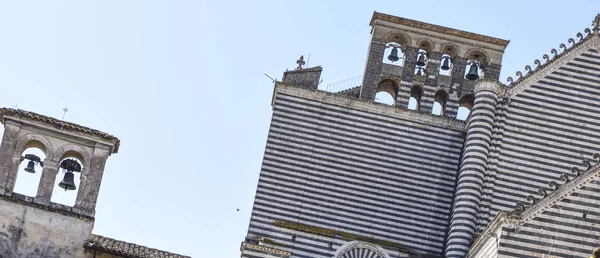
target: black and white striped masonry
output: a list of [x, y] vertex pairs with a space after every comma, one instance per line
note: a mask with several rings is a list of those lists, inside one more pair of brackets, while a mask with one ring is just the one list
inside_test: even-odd
[[[366, 237], [390, 244], [398, 244], [417, 253], [442, 255], [452, 205], [455, 181], [463, 140], [464, 123], [453, 119], [437, 117], [380, 104], [373, 104], [361, 100], [277, 83], [272, 120], [247, 237], [251, 239], [260, 237], [276, 242], [295, 257], [331, 257], [340, 246], [351, 240]], [[390, 257], [405, 257], [408, 253], [383, 245]], [[287, 221], [312, 227], [304, 230], [277, 226]], [[332, 229], [339, 237], [327, 232]], [[243, 253], [243, 257], [254, 257], [249, 254]]]
[[475, 100], [464, 148], [462, 159], [457, 181], [449, 233], [445, 252], [447, 257], [464, 257], [472, 242], [476, 227], [476, 222], [482, 190], [495, 113], [499, 93], [504, 90], [497, 81], [485, 80], [478, 83], [475, 87]]

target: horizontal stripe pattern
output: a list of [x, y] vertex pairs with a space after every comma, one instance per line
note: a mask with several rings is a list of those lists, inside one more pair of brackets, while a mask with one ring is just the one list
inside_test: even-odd
[[[281, 245], [280, 249], [292, 252], [294, 257], [332, 257], [336, 250], [351, 239], [333, 238], [273, 226], [274, 222], [279, 220], [290, 221], [319, 228], [333, 229], [351, 234], [398, 243], [420, 253], [442, 254], [452, 206], [456, 177], [463, 143], [462, 132], [381, 115], [366, 111], [337, 106], [311, 99], [278, 93], [275, 102], [272, 119], [248, 233], [249, 238], [262, 237], [275, 241]], [[405, 253], [394, 250], [386, 249], [391, 257], [406, 257]]]
[[497, 99], [496, 93], [489, 91], [482, 91], [477, 93], [475, 98], [471, 121], [465, 143], [464, 152], [457, 182], [456, 192], [449, 233], [445, 251], [446, 257], [464, 257], [468, 250], [472, 242], [475, 233], [477, 214], [479, 207], [487, 161]]
[[600, 94], [600, 55], [594, 48], [571, 60], [511, 99], [506, 116], [506, 125], [501, 128], [500, 133], [503, 137], [502, 141], [501, 158], [491, 165], [498, 166], [494, 178], [494, 186], [490, 208], [481, 212], [481, 225], [487, 224], [500, 210], [512, 210], [517, 202], [536, 192], [538, 188], [547, 186], [551, 180], [558, 180], [560, 174], [567, 172], [574, 166], [582, 166], [581, 161], [596, 152], [600, 151], [600, 140], [599, 136], [600, 126]]
[[498, 254], [503, 257], [540, 257], [544, 255], [550, 257], [589, 257], [594, 249], [598, 247], [598, 233], [600, 229], [600, 212], [597, 207], [600, 202], [600, 180], [596, 179], [559, 202], [519, 228], [518, 233], [506, 228], [500, 240]]

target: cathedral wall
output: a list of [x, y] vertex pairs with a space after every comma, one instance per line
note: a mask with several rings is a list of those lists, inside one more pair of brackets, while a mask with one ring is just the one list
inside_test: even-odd
[[0, 257], [4, 258], [57, 257], [86, 257], [84, 253], [83, 245], [90, 235], [93, 227], [93, 222], [84, 220], [4, 200], [0, 200], [0, 242]]
[[598, 245], [598, 233], [600, 229], [600, 212], [597, 208], [600, 204], [600, 179], [595, 179], [579, 190], [557, 203], [517, 229], [504, 228], [499, 246], [499, 257], [589, 257], [592, 252]]
[[[349, 241], [356, 240], [378, 244], [389, 252], [390, 257], [406, 257], [410, 252], [441, 254], [450, 216], [456, 177], [463, 143], [464, 123], [453, 119], [428, 115], [417, 112], [294, 87], [281, 85], [276, 88], [273, 109], [273, 114], [248, 234], [248, 239], [260, 239], [265, 245], [294, 253], [291, 257], [332, 257], [338, 248]], [[251, 257], [248, 253], [242, 257]]]
[[491, 164], [495, 173], [491, 207], [485, 216], [489, 222], [499, 210], [514, 210], [516, 201], [523, 201], [529, 194], [535, 194], [538, 188], [547, 186], [551, 180], [558, 180], [561, 174], [570, 171], [571, 167], [581, 165], [581, 160], [600, 150], [600, 105], [600, 94], [600, 53], [594, 49], [590, 49], [571, 60], [565, 60], [565, 64], [538, 80], [511, 98], [507, 109], [506, 126], [500, 129], [502, 144], [494, 147], [499, 150], [500, 161], [496, 164]]

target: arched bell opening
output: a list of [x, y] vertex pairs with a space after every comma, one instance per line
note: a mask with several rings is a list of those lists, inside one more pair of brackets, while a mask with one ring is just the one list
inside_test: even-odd
[[403, 66], [404, 60], [404, 55], [401, 44], [396, 42], [391, 42], [387, 44], [386, 43], [386, 48], [384, 52], [384, 57], [382, 61], [383, 63], [390, 64], [398, 66]]
[[418, 110], [423, 93], [423, 88], [419, 85], [414, 85], [411, 89], [410, 96], [408, 104], [408, 109], [413, 110]]
[[82, 155], [78, 153], [69, 151], [63, 157], [59, 163], [59, 170], [56, 177], [51, 199], [52, 202], [70, 206], [74, 206], [80, 184], [80, 179], [83, 168], [83, 162]]
[[378, 85], [377, 89], [374, 102], [390, 105], [394, 106], [396, 102], [396, 98], [398, 91], [398, 86], [394, 81], [387, 79], [382, 81]]
[[474, 97], [473, 94], [469, 94], [460, 98], [459, 102], [459, 106], [457, 115], [457, 119], [460, 120], [467, 120], [471, 112], [473, 105], [474, 101]]
[[416, 75], [425, 76], [426, 74], [425, 70], [427, 62], [427, 51], [423, 50], [424, 49], [419, 49], [417, 56], [417, 61], [415, 67], [415, 73]]
[[485, 68], [483, 64], [487, 63], [487, 58], [486, 54], [477, 50], [469, 50], [466, 55], [467, 61], [468, 59], [465, 71], [465, 79], [472, 81], [479, 79], [484, 77], [484, 70]]
[[42, 143], [35, 141], [31, 141], [26, 146], [24, 151], [22, 152], [14, 187], [13, 192], [32, 197], [37, 196], [38, 187], [41, 179], [43, 166], [43, 162], [46, 157], [45, 151], [46, 149]]
[[447, 54], [443, 54], [441, 60], [441, 62], [439, 74], [442, 75], [451, 76], [452, 66], [451, 56]]
[[447, 92], [443, 90], [438, 90], [434, 96], [434, 101], [432, 110], [432, 114], [435, 115], [439, 115], [439, 116], [443, 115], [445, 110], [447, 101], [449, 97]]

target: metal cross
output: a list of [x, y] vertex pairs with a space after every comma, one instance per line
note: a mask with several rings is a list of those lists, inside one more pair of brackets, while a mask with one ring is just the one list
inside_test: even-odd
[[593, 29], [593, 31], [598, 31], [600, 28], [600, 14], [597, 14], [594, 19], [592, 23]]
[[65, 115], [67, 111], [69, 111], [66, 106], [63, 110], [63, 112], [64, 110], [63, 115], [61, 120], [64, 120]]
[[304, 58], [302, 54], [299, 60], [297, 60], [298, 68], [297, 66], [296, 70], [301, 70], [303, 65], [305, 64]]

